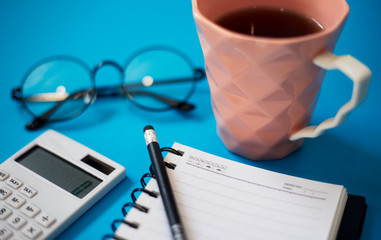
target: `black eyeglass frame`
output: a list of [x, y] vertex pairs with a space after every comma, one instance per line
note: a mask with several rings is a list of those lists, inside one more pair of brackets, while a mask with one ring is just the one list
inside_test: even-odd
[[[71, 94], [62, 101], [57, 101], [56, 105], [41, 115], [37, 115], [27, 107], [26, 99], [23, 95], [22, 91], [22, 87], [13, 88], [11, 93], [14, 100], [21, 101], [23, 107], [35, 118], [25, 126], [29, 130], [39, 129], [48, 122], [57, 122], [69, 120], [79, 116], [81, 114], [100, 97], [126, 97], [130, 100], [137, 106], [145, 110], [154, 111], [164, 111], [174, 109], [183, 112], [190, 111], [196, 107], [192, 104], [188, 103], [189, 99], [195, 91], [196, 83], [197, 82], [205, 78], [205, 73], [203, 69], [199, 68], [194, 68], [192, 63], [186, 55], [175, 49], [161, 46], [157, 47], [147, 48], [137, 52], [129, 58], [124, 68], [119, 64], [112, 60], [104, 60], [99, 63], [92, 69], [83, 61], [75, 57], [64, 55], [58, 55], [46, 58], [33, 65], [26, 73], [24, 76], [21, 86], [23, 86], [28, 77], [37, 67], [49, 62], [59, 59], [67, 60], [78, 64], [89, 71], [89, 76], [91, 76], [91, 88], [85, 90], [92, 95], [91, 101], [75, 113], [69, 117], [57, 119], [49, 119], [52, 113], [64, 102], [73, 98], [78, 98], [77, 94], [82, 94], [84, 93], [76, 92]], [[145, 52], [152, 51], [155, 50], [162, 50], [171, 52], [183, 58], [193, 69], [193, 78], [169, 80], [163, 83], [177, 83], [183, 81], [191, 81], [192, 86], [182, 101], [180, 101], [156, 94], [142, 91], [139, 92], [150, 96], [168, 104], [168, 107], [158, 109], [145, 106], [135, 101], [128, 89], [129, 85], [136, 85], [134, 84], [128, 84], [123, 82], [119, 85], [102, 87], [96, 87], [95, 76], [100, 69], [105, 66], [112, 66], [117, 70], [123, 80], [125, 76], [125, 70], [131, 60]]]

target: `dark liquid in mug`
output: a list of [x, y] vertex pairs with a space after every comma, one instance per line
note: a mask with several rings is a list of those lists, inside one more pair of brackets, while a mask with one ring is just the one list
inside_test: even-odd
[[233, 11], [223, 15], [215, 21], [218, 25], [235, 32], [248, 35], [261, 37], [280, 38], [285, 38], [302, 36], [318, 32], [323, 30], [323, 27], [315, 20], [297, 12], [281, 8], [269, 7], [251, 7], [249, 8], [245, 8]]

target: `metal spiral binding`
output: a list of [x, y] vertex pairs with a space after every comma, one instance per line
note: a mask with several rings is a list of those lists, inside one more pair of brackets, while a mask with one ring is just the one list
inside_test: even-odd
[[[143, 188], [138, 188], [134, 189], [131, 193], [131, 198], [133, 202], [129, 202], [123, 205], [122, 209], [122, 213], [124, 217], [128, 214], [127, 208], [134, 208], [147, 214], [150, 209], [146, 207], [137, 203], [136, 204], [137, 197], [136, 199], [135, 193], [140, 192], [147, 194], [152, 197], [158, 198], [159, 193], [147, 190], [145, 188], [147, 185], [146, 178], [155, 178], [155, 173], [151, 164], [149, 168], [149, 173], [146, 173], [141, 177], [140, 182]], [[111, 227], [114, 234], [107, 234], [103, 236], [102, 240], [128, 240], [126, 239], [115, 235], [117, 228], [117, 224], [124, 224], [136, 229], [139, 229], [139, 224], [122, 219], [117, 219], [112, 222]], [[168, 147], [164, 147], [160, 149], [163, 153], [165, 151], [179, 156], [183, 156], [184, 152]], [[175, 169], [176, 164], [165, 162], [166, 167], [170, 169]]]
[[113, 234], [107, 234], [103, 236], [102, 240], [127, 240], [127, 239], [116, 236]]
[[174, 149], [169, 147], [165, 147], [161, 148], [162, 153], [163, 151], [167, 151], [176, 155], [183, 156], [184, 152], [179, 150]]
[[145, 188], [147, 184], [145, 180], [147, 178], [155, 178], [154, 174], [150, 173], [146, 173], [141, 177], [140, 182], [143, 188]]
[[137, 209], [142, 212], [147, 213], [148, 213], [149, 209], [149, 208], [146, 207], [136, 203], [134, 203], [128, 202], [130, 203], [126, 203], [122, 208], [122, 212], [124, 217], [126, 216], [128, 212], [126, 210], [127, 207], [132, 207]]
[[134, 223], [132, 223], [128, 221], [121, 219], [116, 219], [118, 220], [114, 220], [112, 224], [112, 229], [114, 233], [117, 229], [117, 228], [116, 224], [118, 223], [122, 223], [130, 226], [131, 227], [135, 228], [137, 229], [139, 225], [140, 224]]
[[135, 195], [136, 192], [142, 192], [148, 194], [149, 196], [157, 198], [160, 195], [156, 192], [150, 191], [143, 188], [137, 188], [133, 190], [131, 194], [131, 197], [134, 203], [135, 203], [137, 199]]

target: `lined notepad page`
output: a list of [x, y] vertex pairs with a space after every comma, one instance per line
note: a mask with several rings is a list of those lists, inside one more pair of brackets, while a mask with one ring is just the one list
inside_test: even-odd
[[[242, 164], [208, 154], [175, 142], [173, 148], [184, 151], [183, 157], [168, 153], [164, 161], [176, 163], [175, 170], [167, 169], [175, 195], [176, 200], [188, 239], [194, 240], [229, 239], [334, 239], [337, 233], [347, 196], [345, 188], [342, 186], [313, 181], [277, 173]], [[144, 213], [132, 207], [125, 219], [140, 224], [137, 229], [121, 224], [115, 235], [128, 239], [161, 239], [165, 240], [172, 239], [164, 208], [160, 197], [154, 198], [142, 193], [136, 202], [149, 208], [149, 213]], [[156, 182], [153, 178], [146, 187], [147, 190], [159, 192]]]

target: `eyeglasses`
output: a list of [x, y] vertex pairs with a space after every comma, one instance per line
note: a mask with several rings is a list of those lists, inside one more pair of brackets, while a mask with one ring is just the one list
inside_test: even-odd
[[[193, 67], [190, 60], [181, 53], [173, 49], [165, 48], [143, 50], [132, 57], [124, 68], [114, 61], [107, 60], [101, 62], [92, 69], [79, 59], [67, 56], [57, 56], [44, 59], [33, 67], [25, 76], [21, 86], [12, 90], [12, 98], [21, 102], [24, 106], [35, 118], [25, 126], [29, 130], [39, 129], [48, 122], [61, 121], [71, 119], [79, 115], [98, 98], [117, 96], [126, 97], [139, 107], [147, 110], [160, 111], [171, 109], [182, 111], [191, 111], [195, 106], [187, 102], [195, 90], [196, 82], [205, 77], [205, 72], [201, 69]], [[105, 66], [114, 67], [120, 75], [120, 83], [115, 86], [108, 86], [96, 87], [95, 78], [98, 71]]]

